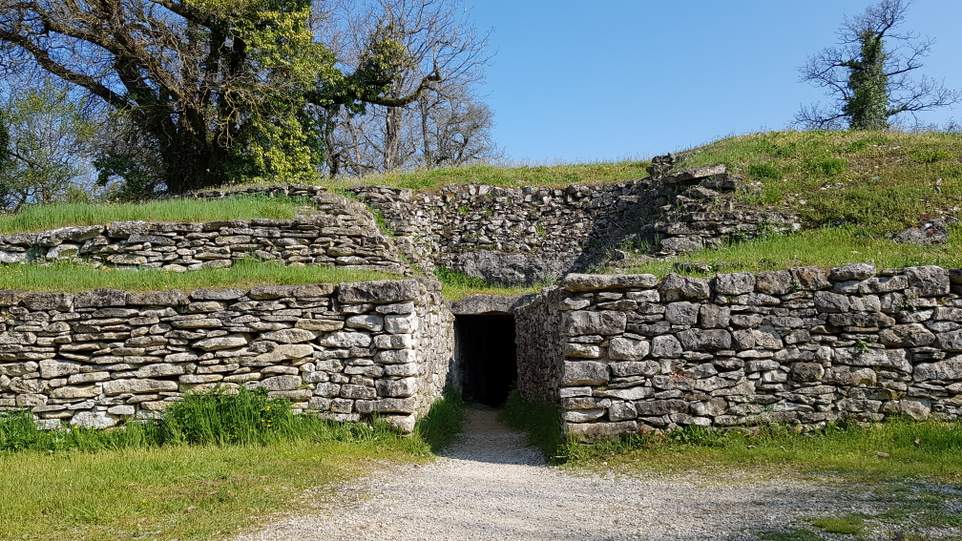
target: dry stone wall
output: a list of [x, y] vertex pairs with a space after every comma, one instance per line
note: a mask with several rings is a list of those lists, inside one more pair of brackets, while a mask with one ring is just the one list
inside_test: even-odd
[[480, 185], [446, 186], [435, 192], [363, 186], [353, 190], [357, 197], [381, 213], [395, 234], [397, 245], [408, 257], [428, 270], [438, 265], [491, 281], [509, 284], [526, 284], [555, 279], [568, 272], [582, 271], [605, 261], [621, 243], [646, 244], [653, 254], [666, 255], [715, 245], [733, 238], [749, 238], [764, 232], [788, 231], [799, 227], [792, 217], [770, 212], [748, 211], [734, 204], [732, 196], [738, 185], [723, 167], [710, 167], [652, 180], [642, 180], [617, 184], [547, 188], [509, 188]]
[[[933, 266], [876, 272], [871, 265], [857, 264], [826, 271], [810, 267], [771, 272], [726, 274], [707, 279], [671, 275], [660, 281], [650, 275], [568, 275], [559, 288], [519, 312], [519, 331], [558, 341], [551, 345], [521, 344], [518, 362], [561, 374], [556, 398], [562, 409], [568, 434], [589, 438], [691, 425], [729, 427], [781, 422], [813, 426], [844, 418], [875, 422], [893, 414], [920, 418], [959, 418], [962, 406], [962, 273]], [[531, 387], [522, 386], [522, 391], [532, 395]]]
[[292, 400], [297, 411], [309, 411], [337, 421], [361, 420], [377, 414], [410, 431], [416, 419], [441, 392], [453, 352], [452, 318], [434, 281], [402, 280], [333, 285], [265, 286], [246, 289], [203, 289], [192, 291], [128, 292], [104, 289], [79, 294], [0, 292], [0, 410], [29, 408], [46, 428], [67, 424], [104, 428], [126, 419], [153, 418], [186, 392], [208, 389], [265, 388], [271, 396]]
[[[249, 258], [280, 261], [286, 264], [310, 264], [366, 268], [401, 274], [409, 269], [390, 239], [380, 232], [371, 216], [363, 206], [325, 192], [319, 188], [291, 186], [250, 190], [260, 195], [285, 195], [310, 198], [315, 206], [309, 213], [292, 220], [260, 220], [196, 223], [119, 222], [103, 225], [62, 228], [50, 231], [0, 236], [0, 263], [42, 262], [69, 259], [77, 259], [101, 266], [140, 268], [159, 268], [178, 271], [229, 266], [235, 261]], [[226, 192], [202, 194], [206, 197], [224, 197]]]

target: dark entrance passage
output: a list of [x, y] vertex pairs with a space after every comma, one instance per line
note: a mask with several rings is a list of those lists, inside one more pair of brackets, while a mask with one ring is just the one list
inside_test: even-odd
[[458, 315], [455, 320], [456, 354], [460, 372], [463, 395], [466, 400], [479, 402], [485, 405], [496, 407], [503, 405], [511, 389], [515, 388], [517, 376], [514, 319], [512, 315], [500, 314], [483, 314], [481, 315]]

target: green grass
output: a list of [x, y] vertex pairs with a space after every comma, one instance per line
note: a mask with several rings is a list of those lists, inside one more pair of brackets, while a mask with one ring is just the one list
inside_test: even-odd
[[0, 289], [74, 292], [102, 288], [109, 288], [133, 291], [184, 289], [192, 289], [206, 287], [247, 287], [266, 284], [277, 285], [294, 285], [366, 281], [399, 278], [386, 273], [368, 270], [323, 266], [286, 266], [276, 262], [241, 260], [226, 268], [202, 269], [189, 272], [179, 272], [151, 269], [123, 269], [97, 268], [75, 263], [60, 263], [48, 265], [5, 265], [0, 273]]
[[823, 430], [809, 433], [799, 433], [788, 427], [776, 425], [764, 427], [756, 435], [732, 430], [716, 430], [701, 428], [687, 428], [660, 435], [636, 436], [591, 444], [567, 443], [563, 454], [571, 465], [591, 468], [603, 463], [605, 467], [626, 470], [683, 471], [740, 467], [808, 474], [830, 473], [870, 482], [919, 478], [956, 483], [962, 481], [962, 422], [893, 420], [866, 426], [850, 425], [833, 425]]
[[635, 435], [589, 443], [566, 440], [560, 429], [559, 412], [555, 405], [528, 402], [515, 392], [508, 399], [500, 418], [509, 426], [527, 432], [531, 442], [556, 461], [576, 468], [676, 472], [746, 468], [820, 475], [830, 473], [873, 481], [925, 478], [938, 481], [962, 482], [962, 421], [947, 422], [898, 419], [867, 425], [840, 423], [816, 431], [800, 432], [786, 425], [766, 425], [753, 432], [697, 427], [688, 427], [663, 433]]
[[100, 225], [118, 221], [199, 222], [262, 219], [288, 220], [294, 218], [298, 210], [307, 206], [305, 201], [283, 197], [236, 196], [219, 199], [172, 199], [133, 203], [64, 203], [29, 206], [14, 214], [0, 215], [0, 233], [9, 233], [39, 231], [68, 226]]
[[560, 413], [557, 407], [551, 404], [525, 401], [517, 391], [511, 393], [498, 418], [507, 425], [517, 430], [527, 433], [530, 444], [542, 450], [544, 455], [549, 462], [556, 463], [563, 462], [564, 458], [565, 441], [562, 431]]
[[437, 452], [451, 443], [462, 431], [464, 416], [464, 403], [460, 394], [451, 392], [447, 394], [441, 399], [434, 403], [426, 416], [418, 421], [415, 431], [417, 435], [432, 451]]
[[773, 236], [735, 243], [718, 249], [708, 249], [665, 260], [651, 261], [621, 266], [618, 270], [624, 272], [663, 275], [674, 272], [676, 263], [686, 268], [707, 265], [714, 272], [763, 271], [802, 266], [834, 267], [854, 262], [867, 262], [875, 264], [878, 269], [930, 264], [951, 268], [962, 268], [962, 228], [951, 227], [949, 242], [943, 245], [925, 246], [902, 244], [852, 226], [833, 228], [821, 228], [784, 236]]
[[865, 520], [862, 515], [854, 514], [848, 514], [839, 516], [817, 518], [812, 520], [812, 525], [821, 530], [827, 533], [834, 534], [842, 534], [853, 535], [861, 533], [865, 528]]
[[784, 131], [759, 133], [725, 138], [682, 153], [677, 169], [722, 163], [747, 180], [761, 184], [760, 194], [746, 191], [739, 196], [745, 202], [784, 209], [798, 214], [808, 227], [854, 225], [868, 231], [889, 232], [917, 222], [924, 215], [938, 211], [956, 213], [955, 207], [962, 205], [962, 133], [857, 132], [853, 131], [813, 132]]
[[[383, 186], [419, 190], [436, 190], [447, 185], [481, 184], [505, 187], [526, 187], [530, 186], [565, 187], [574, 184], [597, 184], [616, 183], [648, 177], [647, 171], [648, 161], [634, 160], [575, 164], [505, 166], [501, 165], [481, 164], [376, 174], [361, 177], [340, 177], [336, 179], [320, 178], [315, 183], [339, 191], [360, 186]], [[228, 186], [227, 189], [241, 189], [263, 183]]]
[[511, 286], [490, 283], [481, 278], [471, 276], [443, 267], [436, 267], [435, 275], [442, 285], [442, 294], [447, 301], [457, 301], [473, 295], [514, 296], [536, 293], [547, 284], [539, 284], [528, 286]]
[[0, 418], [0, 456], [0, 539], [58, 540], [63, 539], [207, 539], [232, 537], [273, 513], [310, 509], [311, 503], [304, 495], [306, 489], [332, 490], [329, 486], [356, 477], [376, 466], [427, 460], [441, 439], [429, 441], [424, 434], [444, 435], [449, 440], [459, 429], [462, 415], [457, 398], [442, 401], [420, 422], [414, 436], [397, 435], [384, 424], [336, 424], [307, 415], [292, 415], [289, 402], [268, 399], [262, 392], [242, 392], [237, 395], [210, 393], [191, 395], [168, 409], [160, 423], [131, 423], [121, 428], [102, 431], [84, 429], [44, 432], [24, 423], [24, 414], [8, 414]]

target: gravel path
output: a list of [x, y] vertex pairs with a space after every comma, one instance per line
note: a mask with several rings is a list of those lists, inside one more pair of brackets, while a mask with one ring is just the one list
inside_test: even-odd
[[464, 435], [437, 460], [429, 464], [381, 472], [340, 490], [336, 503], [324, 502], [314, 514], [283, 519], [241, 539], [252, 540], [322, 539], [331, 541], [436, 540], [629, 540], [754, 539], [752, 532], [786, 526], [794, 518], [831, 513], [837, 496], [824, 487], [793, 480], [682, 476], [623, 476], [578, 474], [546, 466], [539, 451], [526, 446], [524, 436], [499, 425], [494, 411], [469, 408]]

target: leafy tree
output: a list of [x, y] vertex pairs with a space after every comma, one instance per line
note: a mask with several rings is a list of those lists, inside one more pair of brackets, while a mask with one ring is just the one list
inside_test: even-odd
[[86, 156], [87, 144], [95, 132], [95, 125], [88, 121], [78, 105], [65, 89], [47, 81], [36, 88], [12, 97], [2, 106], [7, 132], [6, 167], [0, 168], [0, 197], [3, 207], [15, 209], [30, 203], [46, 203], [63, 200], [74, 186], [77, 179], [87, 168]]
[[[310, 26], [311, 0], [99, 0], [93, 3], [58, 0], [0, 0], [0, 67], [21, 77], [37, 70], [48, 72], [96, 96], [142, 131], [155, 148], [162, 167], [163, 188], [175, 193], [252, 177], [275, 177], [293, 181], [313, 174], [324, 153], [315, 110], [339, 103], [362, 109], [364, 101], [378, 101], [400, 59], [400, 46], [387, 40], [375, 40], [355, 71], [346, 74], [338, 68], [332, 51], [314, 40]], [[117, 162], [118, 152], [101, 159], [113, 173], [132, 172], [131, 164]]]
[[814, 55], [801, 70], [802, 79], [826, 90], [835, 100], [829, 108], [816, 105], [803, 108], [796, 116], [796, 123], [809, 128], [832, 129], [847, 125], [850, 129], [883, 130], [906, 115], [916, 118], [917, 113], [951, 105], [959, 101], [961, 94], [927, 77], [915, 75], [923, 66], [921, 60], [930, 52], [933, 40], [918, 38], [915, 34], [899, 32], [899, 28], [904, 23], [909, 4], [906, 0], [883, 0], [854, 19], [846, 19], [839, 32], [840, 44]]

